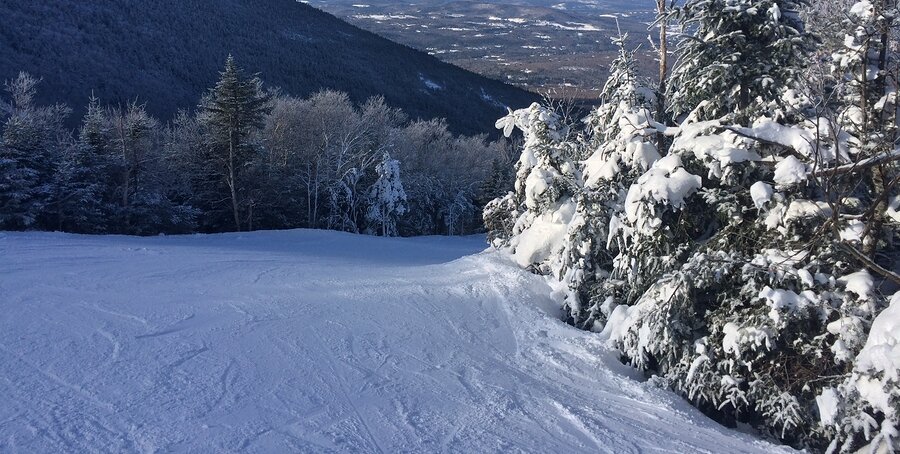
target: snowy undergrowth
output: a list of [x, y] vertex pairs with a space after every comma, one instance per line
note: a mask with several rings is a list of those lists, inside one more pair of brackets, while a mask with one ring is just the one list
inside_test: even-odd
[[163, 451], [332, 452], [773, 452], [781, 448], [721, 427], [671, 393], [639, 381], [595, 335], [562, 324], [544, 279], [521, 270], [504, 253], [483, 250], [483, 238], [379, 239], [317, 230], [151, 238], [0, 232], [0, 420], [0, 452], [150, 452]]

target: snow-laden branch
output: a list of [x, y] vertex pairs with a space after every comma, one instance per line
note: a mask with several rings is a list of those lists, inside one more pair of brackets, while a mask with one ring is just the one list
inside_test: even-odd
[[900, 275], [879, 265], [863, 253], [854, 247], [841, 241], [839, 244], [841, 248], [858, 260], [867, 268], [881, 275], [896, 284], [900, 285]]
[[900, 159], [900, 147], [890, 152], [871, 157], [855, 162], [832, 168], [822, 169], [816, 171], [811, 174], [814, 176], [828, 176], [856, 172], [870, 168], [879, 165], [895, 161]]

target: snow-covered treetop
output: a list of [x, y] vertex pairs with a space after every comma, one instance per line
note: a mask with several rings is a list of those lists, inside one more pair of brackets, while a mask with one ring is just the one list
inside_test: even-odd
[[730, 114], [753, 114], [784, 104], [781, 96], [784, 89], [790, 88], [799, 81], [802, 66], [806, 64], [806, 56], [811, 49], [812, 40], [805, 32], [798, 12], [803, 0], [689, 0], [684, 6], [675, 10], [684, 30], [690, 30], [690, 35], [683, 38], [669, 87], [668, 100], [674, 115], [678, 117], [688, 114], [704, 101], [708, 101], [702, 113], [702, 119], [714, 119]]

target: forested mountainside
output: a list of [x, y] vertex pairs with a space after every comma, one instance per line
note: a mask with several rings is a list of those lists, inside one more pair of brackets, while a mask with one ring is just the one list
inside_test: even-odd
[[146, 102], [148, 113], [164, 120], [171, 118], [178, 109], [195, 107], [202, 92], [213, 83], [227, 55], [232, 54], [249, 70], [261, 72], [265, 82], [295, 96], [307, 96], [324, 88], [347, 92], [353, 101], [360, 103], [374, 95], [382, 95], [390, 106], [401, 108], [413, 118], [446, 118], [452, 131], [467, 134], [487, 132], [494, 120], [505, 112], [505, 106], [522, 107], [537, 98], [533, 94], [446, 64], [428, 55], [360, 29], [305, 4], [291, 0], [162, 0], [150, 2], [126, 0], [49, 0], [38, 2], [0, 2], [0, 78], [7, 81], [22, 70], [43, 78], [38, 101], [42, 103], [63, 102], [75, 108], [72, 122], [82, 114], [92, 92], [104, 103]]

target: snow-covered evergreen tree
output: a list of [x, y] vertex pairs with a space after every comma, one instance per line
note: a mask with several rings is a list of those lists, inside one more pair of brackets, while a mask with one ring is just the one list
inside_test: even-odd
[[619, 47], [619, 55], [611, 64], [610, 75], [602, 91], [601, 104], [587, 119], [590, 137], [587, 147], [593, 151], [583, 163], [584, 185], [575, 197], [576, 211], [568, 230], [560, 277], [567, 287], [565, 308], [569, 315], [569, 321], [579, 326], [590, 327], [595, 319], [607, 316], [603, 307], [609, 288], [602, 288], [608, 279], [619, 245], [610, 234], [610, 224], [624, 216], [626, 195], [630, 186], [660, 158], [654, 137], [659, 125], [654, 121], [650, 110], [654, 104], [655, 94], [640, 81], [636, 73], [634, 51], [626, 49], [626, 36], [620, 36], [613, 41]]
[[10, 99], [0, 117], [3, 121], [0, 148], [0, 229], [24, 229], [37, 228], [43, 225], [56, 227], [52, 221], [57, 190], [53, 183], [57, 163], [68, 140], [63, 124], [70, 111], [65, 105], [39, 106], [35, 103], [36, 87], [40, 80], [21, 72], [15, 79], [6, 82], [5, 87]]
[[112, 163], [109, 124], [109, 120], [96, 98], [92, 97], [79, 132], [78, 140], [66, 150], [56, 174], [57, 191], [59, 192], [57, 206], [58, 226], [59, 230], [85, 233], [104, 232], [114, 226], [110, 224], [114, 209], [111, 167]]
[[[568, 134], [568, 129], [561, 121], [560, 116], [548, 108], [535, 103], [528, 108], [512, 111], [505, 117], [497, 121], [496, 125], [508, 138], [516, 127], [524, 134], [524, 145], [519, 159], [516, 164], [515, 192], [489, 203], [486, 218], [494, 218], [502, 221], [485, 221], [497, 225], [506, 225], [504, 220], [517, 216], [507, 241], [518, 263], [540, 272], [550, 272], [552, 265], [549, 261], [561, 249], [567, 225], [574, 213], [575, 206], [572, 197], [580, 185], [580, 173], [572, 161], [577, 152], [577, 148], [564, 140]], [[496, 236], [502, 239], [506, 234]]]
[[782, 90], [800, 82], [801, 69], [811, 48], [798, 11], [806, 0], [689, 0], [674, 12], [688, 35], [679, 43], [677, 60], [670, 80], [667, 99], [674, 117], [682, 117], [701, 106], [700, 120], [714, 119], [730, 114], [737, 114], [743, 122], [752, 118], [761, 111], [770, 110], [772, 103], [781, 104]]
[[[143, 105], [132, 102], [125, 106], [103, 108], [93, 99], [72, 152], [63, 163], [75, 161], [81, 163], [71, 168], [72, 173], [64, 172], [60, 175], [70, 188], [66, 193], [77, 197], [63, 200], [70, 218], [102, 216], [106, 221], [96, 225], [110, 232], [136, 234], [154, 234], [162, 231], [175, 232], [189, 231], [193, 226], [196, 213], [188, 201], [171, 195], [178, 190], [172, 182], [177, 179], [173, 167], [165, 160], [160, 143], [162, 139], [158, 121], [149, 115]], [[78, 198], [89, 197], [89, 193], [98, 196], [93, 202], [76, 205]], [[63, 221], [67, 219], [64, 212]]]
[[376, 167], [377, 179], [369, 190], [369, 204], [367, 212], [367, 218], [370, 230], [383, 236], [397, 236], [397, 219], [407, 212], [407, 198], [400, 175], [400, 161], [391, 158], [389, 154], [385, 153], [381, 161]]
[[[866, 445], [896, 449], [896, 364], [871, 358], [867, 335], [881, 352], [893, 337], [883, 334], [888, 302], [877, 290], [879, 279], [900, 282], [888, 266], [895, 250], [899, 203], [893, 118], [874, 132], [844, 127], [861, 101], [859, 87], [875, 85], [879, 94], [868, 102], [873, 112], [894, 110], [891, 84], [877, 85], [871, 62], [865, 79], [847, 78], [849, 101], [837, 102], [803, 84], [807, 51], [814, 46], [796, 12], [801, 1], [692, 0], [678, 13], [691, 37], [681, 42], [679, 63], [670, 85], [672, 114], [681, 124], [668, 128], [652, 120], [647, 96], [642, 99], [623, 48], [604, 93], [605, 103], [588, 121], [594, 130], [584, 142], [557, 146], [589, 149], [591, 156], [578, 166], [584, 178], [571, 197], [576, 203], [564, 248], [550, 250], [541, 263], [554, 273], [570, 323], [599, 331], [631, 363], [725, 422], [746, 422], [788, 443], [818, 451], [830, 447], [848, 452]], [[528, 219], [521, 191], [489, 204], [486, 213], [519, 212], [517, 220]], [[668, 150], [657, 150], [656, 132], [672, 137]], [[851, 18], [870, 10], [868, 2], [851, 7]], [[860, 46], [851, 35], [845, 43], [860, 56]], [[846, 106], [841, 116], [828, 113], [834, 104]], [[509, 234], [513, 247], [519, 240], [515, 224]], [[883, 22], [891, 16], [874, 14]]]
[[[900, 291], [890, 299], [889, 306], [873, 321], [864, 345], [853, 362], [853, 369], [844, 382], [834, 388], [824, 388], [816, 398], [821, 424], [834, 431], [836, 436], [829, 446], [829, 451], [850, 451], [862, 445], [861, 452], [896, 452], [900, 447]], [[839, 327], [844, 330], [846, 322]]]
[[519, 209], [520, 205], [517, 200], [515, 193], [511, 191], [501, 196], [493, 199], [486, 204], [483, 211], [482, 216], [483, 221], [487, 234], [488, 243], [495, 247], [499, 248], [508, 246], [513, 236], [513, 230], [520, 213]]

